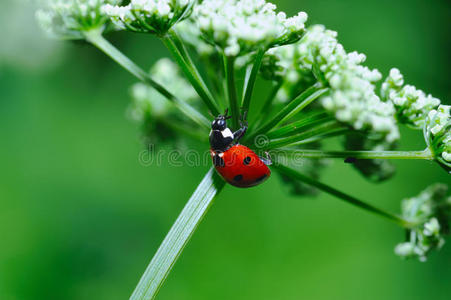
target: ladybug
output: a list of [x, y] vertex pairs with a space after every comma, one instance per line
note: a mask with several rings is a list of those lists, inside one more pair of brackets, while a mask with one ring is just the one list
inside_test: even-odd
[[216, 170], [226, 182], [234, 186], [243, 188], [252, 187], [262, 183], [270, 177], [271, 172], [268, 167], [271, 163], [270, 158], [261, 158], [255, 152], [243, 145], [237, 143], [244, 135], [247, 129], [246, 114], [240, 122], [241, 128], [234, 132], [227, 126], [227, 119], [232, 118], [227, 115], [227, 109], [225, 114], [217, 116], [212, 123], [209, 138], [211, 148], [210, 153], [214, 165]]

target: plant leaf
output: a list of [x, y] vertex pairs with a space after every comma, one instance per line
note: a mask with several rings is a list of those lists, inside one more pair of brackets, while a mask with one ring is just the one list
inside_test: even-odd
[[186, 245], [199, 224], [207, 212], [214, 199], [226, 184], [217, 174], [212, 167], [205, 176], [187, 203], [163, 241], [144, 273], [130, 298], [131, 300], [154, 299], [169, 273]]

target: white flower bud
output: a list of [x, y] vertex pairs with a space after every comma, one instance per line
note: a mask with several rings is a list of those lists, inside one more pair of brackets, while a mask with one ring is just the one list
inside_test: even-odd
[[402, 257], [410, 257], [414, 255], [415, 255], [415, 245], [409, 242], [404, 242], [406, 243], [401, 243], [396, 246], [394, 252], [395, 250], [395, 254]]
[[440, 232], [440, 225], [437, 219], [435, 217], [431, 219], [426, 223], [424, 225], [424, 229], [423, 231], [424, 235], [429, 236], [438, 236]]

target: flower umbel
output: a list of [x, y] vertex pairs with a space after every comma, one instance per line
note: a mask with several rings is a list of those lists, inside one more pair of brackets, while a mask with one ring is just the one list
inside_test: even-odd
[[36, 15], [39, 23], [44, 30], [50, 35], [57, 38], [68, 39], [84, 39], [82, 32], [97, 29], [104, 29], [105, 24], [109, 21], [108, 17], [102, 12], [102, 6], [106, 4], [119, 4], [122, 0], [49, 0], [48, 3], [47, 8], [38, 10]]
[[433, 250], [441, 248], [445, 242], [443, 237], [449, 230], [449, 225], [451, 214], [451, 196], [447, 196], [448, 186], [443, 184], [436, 184], [427, 188], [416, 197], [409, 198], [402, 201], [402, 214], [406, 219], [415, 224], [413, 228], [408, 231], [406, 242], [398, 244], [395, 249], [395, 253], [402, 257], [409, 258], [416, 257], [421, 261], [426, 261], [428, 254]]
[[299, 44], [298, 49], [302, 65], [312, 68], [317, 79], [330, 86], [331, 92], [321, 100], [325, 109], [334, 113], [337, 120], [351, 125], [354, 129], [367, 132], [372, 135], [377, 135], [382, 140], [392, 143], [399, 138], [399, 133], [394, 116], [394, 109], [392, 103], [383, 103], [375, 92], [375, 83], [381, 79], [381, 75], [376, 69], [371, 70], [361, 65], [366, 59], [365, 55], [356, 52], [346, 53], [343, 47], [336, 39], [336, 32], [326, 30], [322, 25], [316, 25], [308, 29], [306, 35]]
[[116, 6], [108, 4], [103, 7], [104, 11], [119, 28], [136, 32], [149, 33], [160, 35], [165, 34], [173, 25], [189, 16], [192, 8], [196, 1], [194, 0], [133, 0], [126, 6]]
[[276, 6], [263, 0], [205, 0], [195, 8], [195, 12], [193, 17], [202, 33], [205, 40], [220, 47], [224, 51], [227, 56], [237, 56], [258, 50], [293, 43], [300, 39], [304, 31], [304, 24], [307, 19], [307, 13], [301, 12], [292, 18], [287, 18], [285, 12], [275, 13]]
[[451, 106], [447, 105], [440, 105], [436, 110], [432, 110], [427, 114], [426, 123], [424, 127], [424, 136], [429, 148], [434, 155], [437, 161], [449, 172], [451, 172]]
[[417, 89], [411, 85], [404, 85], [404, 80], [403, 76], [398, 69], [394, 68], [390, 70], [390, 72], [384, 83], [382, 84], [381, 93], [382, 98], [387, 101], [391, 101], [395, 105], [397, 119], [401, 122], [409, 125], [415, 128], [423, 128], [427, 116], [430, 111], [437, 108], [440, 104], [440, 100], [424, 93], [422, 90]]
[[[175, 125], [187, 121], [185, 117], [179, 115], [174, 103], [170, 102], [153, 88], [141, 82], [132, 86], [132, 103], [129, 108], [128, 113], [130, 117], [140, 125], [143, 131], [143, 135], [147, 142], [157, 145], [161, 143], [175, 141], [175, 143], [170, 143], [172, 146], [179, 147], [184, 140], [182, 135], [178, 134], [180, 128]], [[194, 105], [199, 104], [199, 100], [195, 91], [189, 83], [181, 76], [177, 65], [167, 58], [162, 58], [156, 62], [150, 71], [150, 75], [160, 84], [173, 88], [176, 97], [183, 101]], [[190, 131], [196, 132], [195, 128]]]

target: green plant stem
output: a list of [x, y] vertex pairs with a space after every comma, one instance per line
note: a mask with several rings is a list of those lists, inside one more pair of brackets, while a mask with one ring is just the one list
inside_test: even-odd
[[217, 174], [212, 167], [205, 176], [193, 194], [168, 233], [148, 266], [130, 298], [132, 300], [147, 300], [154, 299], [181, 253], [212, 204], [214, 199], [226, 184]]
[[301, 119], [297, 121], [284, 126], [272, 131], [267, 134], [268, 138], [278, 138], [285, 137], [305, 131], [305, 130], [314, 126], [334, 120], [334, 118], [328, 114], [324, 112], [319, 113], [307, 114]]
[[259, 127], [263, 119], [264, 119], [270, 114], [273, 102], [283, 84], [283, 80], [279, 80], [274, 83], [268, 96], [265, 100], [256, 118], [255, 119], [255, 125], [252, 127], [250, 131], [254, 131], [252, 129], [257, 128]]
[[[305, 138], [300, 141], [296, 142], [296, 146], [300, 145], [304, 145], [316, 142], [323, 141], [326, 139], [338, 136], [345, 135], [351, 132], [351, 130], [346, 128], [339, 128], [317, 135], [315, 135], [309, 138]], [[282, 150], [285, 148], [280, 148], [278, 149]]]
[[191, 59], [186, 60], [185, 58], [189, 56], [187, 52], [181, 53], [179, 48], [177, 47], [177, 43], [173, 40], [171, 35], [168, 35], [161, 38], [162, 42], [167, 48], [186, 77], [210, 111], [215, 116], [219, 114], [219, 111], [216, 105], [214, 97], [212, 95], [201, 78]]
[[266, 51], [262, 49], [258, 51], [255, 57], [255, 60], [250, 73], [249, 76], [245, 82], [244, 93], [244, 95], [242, 101], [241, 107], [244, 112], [248, 112], [249, 110], [251, 100], [254, 88], [258, 73], [259, 72], [262, 61], [263, 58]]
[[240, 114], [238, 104], [237, 94], [235, 82], [235, 72], [234, 68], [235, 58], [224, 55], [224, 66], [226, 78], [227, 87], [229, 103], [231, 111], [232, 119], [232, 128], [236, 131], [239, 127], [239, 122]]
[[385, 218], [399, 225], [404, 228], [411, 228], [415, 225], [401, 217], [400, 217], [373, 206], [362, 201], [354, 197], [344, 193], [334, 188], [329, 186], [309, 177], [304, 175], [293, 169], [283, 165], [276, 162], [274, 166], [278, 171], [286, 176], [310, 185], [317, 188], [322, 191], [332, 195], [350, 204]]
[[150, 85], [168, 100], [172, 102], [183, 114], [201, 126], [206, 129], [210, 129], [210, 122], [201, 114], [195, 109], [185, 102], [179, 99], [160, 84], [153, 80], [148, 73], [143, 70], [110, 43], [102, 36], [100, 31], [96, 30], [85, 32], [84, 33], [86, 40], [102, 51], [130, 73], [140, 80]]
[[308, 149], [304, 150], [300, 149], [294, 149], [298, 153], [302, 153], [303, 157], [308, 158], [315, 158], [319, 159], [324, 158], [344, 158], [367, 159], [398, 159], [421, 160], [433, 160], [434, 158], [429, 149], [421, 151], [334, 151], [312, 150]]
[[320, 135], [326, 134], [330, 132], [335, 131], [338, 129], [343, 129], [343, 126], [335, 121], [328, 121], [330, 122], [323, 123], [309, 130], [300, 133], [285, 137], [274, 139], [270, 139], [268, 144], [267, 149], [273, 149], [291, 145], [296, 145], [303, 142], [304, 140]]
[[280, 110], [274, 117], [261, 127], [254, 133], [248, 138], [251, 139], [258, 135], [266, 133], [275, 128], [280, 124], [286, 121], [298, 113], [315, 100], [323, 95], [328, 92], [329, 88], [323, 88], [317, 85], [314, 85], [306, 90]]

